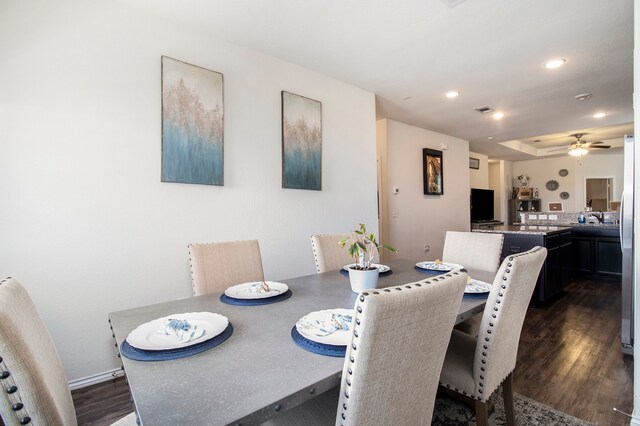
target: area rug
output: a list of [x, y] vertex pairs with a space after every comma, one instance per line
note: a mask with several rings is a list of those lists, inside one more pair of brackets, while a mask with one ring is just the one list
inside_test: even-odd
[[[521, 426], [547, 426], [551, 425], [584, 426], [595, 425], [595, 423], [587, 422], [515, 393], [514, 398], [516, 425]], [[472, 409], [463, 403], [449, 396], [439, 394], [436, 400], [432, 422], [432, 425], [457, 426], [471, 426], [476, 425], [474, 413]], [[489, 417], [489, 425], [494, 426], [506, 425], [502, 394], [498, 392], [491, 398], [496, 407]]]

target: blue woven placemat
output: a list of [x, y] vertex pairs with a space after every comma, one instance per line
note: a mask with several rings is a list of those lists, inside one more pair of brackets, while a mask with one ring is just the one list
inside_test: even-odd
[[322, 355], [337, 357], [344, 357], [346, 352], [346, 345], [331, 345], [315, 342], [304, 337], [298, 332], [296, 326], [294, 325], [291, 331], [291, 336], [294, 342], [300, 347], [310, 352]]
[[[379, 274], [380, 277], [385, 277], [392, 274], [394, 272], [391, 270], [387, 270], [389, 271], [381, 272]], [[340, 273], [343, 275], [348, 277], [349, 276], [349, 272], [343, 269], [340, 269]]]
[[480, 299], [487, 298], [489, 294], [489, 292], [485, 292], [487, 293], [464, 293], [464, 298]]
[[183, 358], [203, 352], [213, 348], [219, 345], [228, 339], [233, 334], [233, 327], [230, 322], [226, 329], [220, 334], [199, 344], [182, 348], [167, 350], [153, 351], [137, 349], [129, 344], [125, 339], [122, 343], [120, 349], [122, 355], [130, 359], [140, 361], [156, 361], [173, 360]]
[[225, 304], [241, 306], [254, 306], [265, 305], [279, 302], [290, 298], [292, 294], [291, 290], [287, 290], [286, 292], [274, 297], [258, 299], [241, 299], [230, 297], [223, 293], [220, 297], [219, 300]]
[[441, 271], [431, 270], [420, 268], [416, 266], [414, 266], [414, 269], [419, 272], [432, 275], [438, 275], [450, 272], [451, 271]]

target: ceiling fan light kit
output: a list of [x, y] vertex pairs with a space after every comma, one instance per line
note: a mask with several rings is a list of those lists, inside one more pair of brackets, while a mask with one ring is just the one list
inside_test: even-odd
[[576, 157], [580, 157], [587, 154], [589, 152], [587, 148], [581, 147], [576, 146], [569, 151], [569, 155]]
[[603, 149], [607, 149], [611, 147], [607, 145], [599, 145], [604, 142], [599, 141], [589, 143], [580, 139], [586, 134], [584, 133], [576, 133], [569, 136], [575, 137], [576, 141], [572, 142], [570, 146], [565, 146], [550, 150], [553, 151], [557, 151], [565, 149], [569, 149], [568, 153], [570, 156], [577, 157], [580, 165], [581, 163], [581, 158], [589, 152], [589, 149], [596, 148]]

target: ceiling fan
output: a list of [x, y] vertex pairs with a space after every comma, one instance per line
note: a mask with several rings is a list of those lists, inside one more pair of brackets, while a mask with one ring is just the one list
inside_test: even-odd
[[569, 155], [577, 157], [580, 157], [588, 153], [590, 149], [607, 149], [611, 147], [607, 145], [599, 145], [604, 143], [602, 141], [590, 142], [586, 142], [581, 139], [586, 133], [575, 133], [575, 134], [568, 135], [577, 139], [569, 145], [555, 148], [548, 151], [551, 152], [569, 149]]

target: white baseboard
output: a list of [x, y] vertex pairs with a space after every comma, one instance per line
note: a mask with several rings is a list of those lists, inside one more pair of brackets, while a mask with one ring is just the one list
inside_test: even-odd
[[83, 388], [92, 385], [104, 382], [124, 375], [123, 369], [118, 368], [111, 370], [105, 372], [90, 376], [70, 381], [68, 383], [70, 390], [74, 390]]

